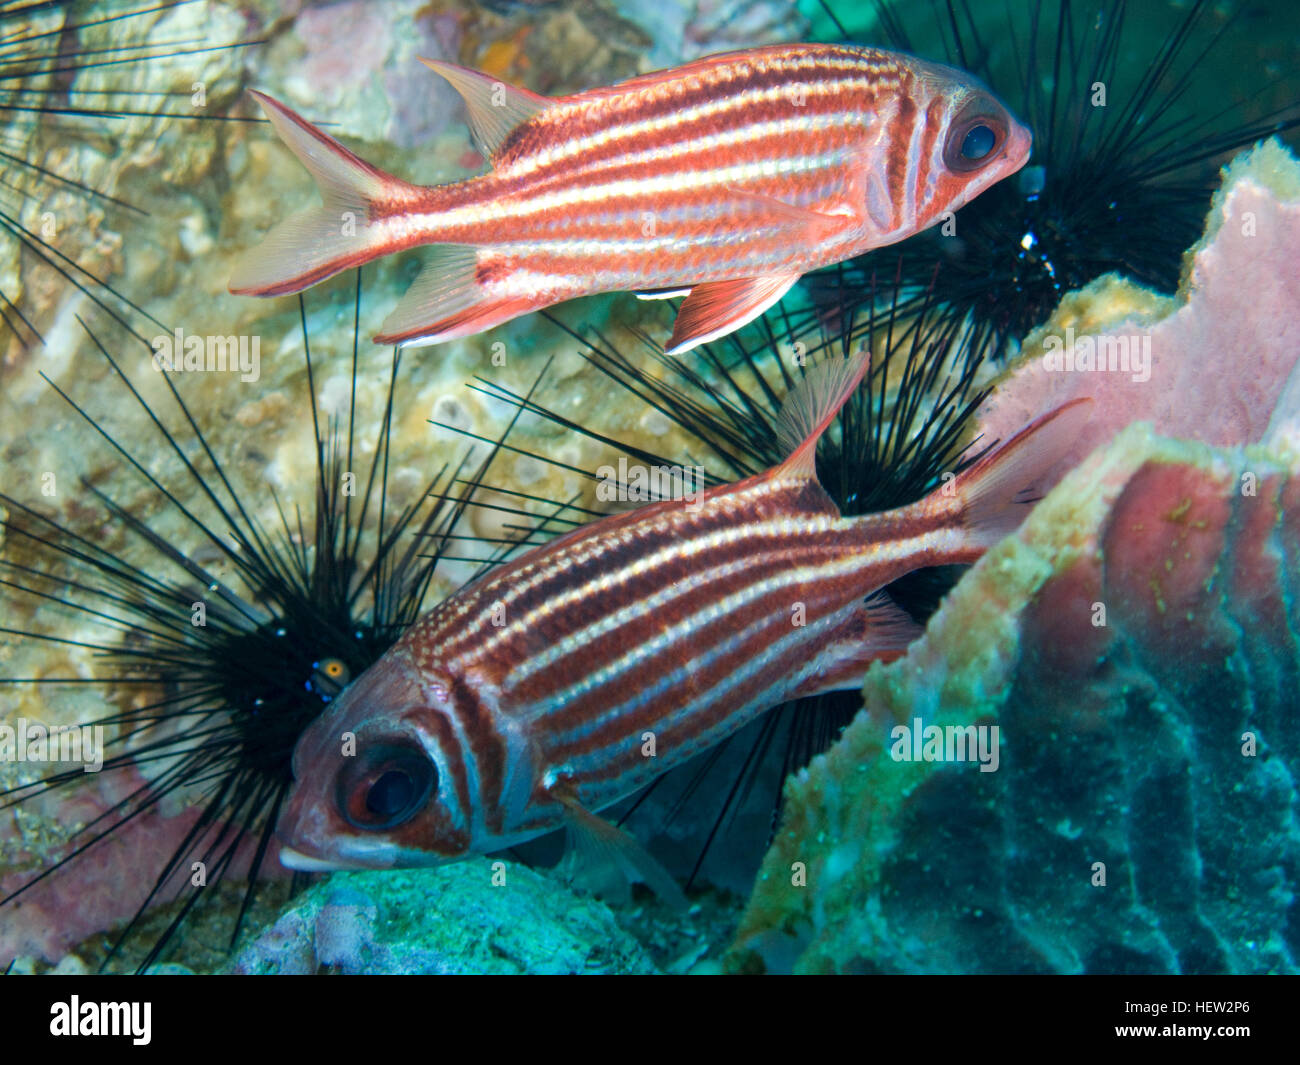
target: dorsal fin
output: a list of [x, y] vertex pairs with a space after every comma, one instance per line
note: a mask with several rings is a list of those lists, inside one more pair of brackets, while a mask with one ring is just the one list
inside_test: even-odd
[[818, 441], [844, 404], [858, 387], [870, 366], [870, 351], [865, 348], [845, 359], [831, 357], [806, 372], [803, 379], [788, 394], [777, 416], [778, 441], [782, 448], [789, 451], [788, 457], [773, 471], [774, 475], [816, 479], [815, 454]]
[[511, 86], [487, 74], [444, 61], [419, 57], [421, 62], [447, 80], [461, 95], [468, 109], [471, 134], [480, 152], [491, 159], [512, 131], [552, 103], [548, 98], [524, 89]]

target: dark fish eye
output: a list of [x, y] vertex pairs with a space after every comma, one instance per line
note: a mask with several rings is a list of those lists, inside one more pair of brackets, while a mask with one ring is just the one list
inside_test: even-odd
[[973, 161], [977, 161], [984, 158], [992, 149], [996, 141], [996, 135], [989, 126], [982, 124], [970, 128], [963, 141], [960, 152], [963, 158]]
[[386, 770], [369, 788], [365, 800], [367, 809], [378, 817], [387, 819], [398, 815], [410, 808], [416, 790], [415, 782], [409, 774], [401, 770]]
[[341, 772], [338, 781], [337, 803], [345, 819], [356, 828], [372, 831], [391, 829], [408, 821], [421, 811], [436, 788], [438, 779], [437, 769], [421, 748], [413, 744], [378, 744], [359, 752]]
[[1006, 123], [990, 111], [987, 103], [977, 99], [970, 104], [951, 125], [943, 151], [944, 163], [948, 169], [957, 172], [970, 172], [983, 167], [997, 155], [1007, 135]]

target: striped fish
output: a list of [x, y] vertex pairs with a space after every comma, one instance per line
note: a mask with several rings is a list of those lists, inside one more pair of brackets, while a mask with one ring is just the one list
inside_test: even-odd
[[423, 245], [435, 245], [423, 272], [381, 327], [376, 343], [431, 344], [475, 334], [530, 311], [596, 292], [649, 290], [654, 295], [685, 295], [667, 350], [675, 354], [728, 334], [776, 303], [802, 274], [910, 236], [936, 222], [1026, 163], [1032, 137], [984, 87], [965, 73], [900, 54], [838, 45], [792, 44], [715, 56], [609, 87], [549, 99], [444, 61], [422, 60], [457, 88], [467, 106], [472, 133], [492, 166], [487, 174], [440, 186], [413, 185], [371, 166], [271, 97], [254, 93], [277, 133], [316, 178], [324, 203], [282, 223], [236, 267], [231, 292], [261, 296], [292, 293], [376, 258]]
[[[797, 442], [786, 461], [763, 474], [702, 493], [695, 501], [667, 500], [597, 521], [538, 548], [465, 587], [422, 618], [303, 733], [294, 755], [295, 782], [280, 824], [283, 864], [302, 869], [430, 864], [514, 845], [568, 822], [617, 847], [630, 838], [592, 814], [745, 726], [767, 709], [795, 697], [860, 686], [869, 663], [898, 656], [919, 630], [879, 589], [916, 568], [974, 561], [1023, 517], [1024, 491], [1060, 460], [1088, 413], [1086, 399], [1045, 416], [922, 501], [882, 515], [843, 518], [816, 479], [813, 456], [819, 438], [867, 369], [866, 353], [853, 360], [833, 360], [809, 375], [782, 408], [784, 439]], [[652, 885], [666, 882], [644, 853], [628, 845], [623, 853]]]

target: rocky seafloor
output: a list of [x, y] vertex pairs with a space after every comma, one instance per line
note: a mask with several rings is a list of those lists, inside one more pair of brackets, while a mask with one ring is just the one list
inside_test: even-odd
[[[1028, 526], [967, 576], [908, 657], [867, 677], [865, 713], [834, 748], [791, 782], [786, 816], [750, 902], [706, 889], [689, 915], [671, 915], [643, 896], [608, 904], [574, 895], [557, 877], [483, 860], [440, 871], [333, 875], [291, 901], [269, 900], [233, 954], [182, 942], [173, 964], [184, 970], [392, 972], [909, 971], [1293, 971], [1297, 966], [1297, 684], [1300, 677], [1296, 473], [1300, 457], [1295, 216], [1300, 177], [1279, 148], [1237, 168], [1173, 298], [1110, 279], [1066, 300], [982, 412], [992, 436], [1055, 404], [1085, 376], [1033, 378], [1041, 334], [1140, 331], [1154, 337], [1154, 374], [1141, 390], [1111, 376], [1076, 469], [1039, 508]], [[723, 4], [610, 5], [590, 3], [467, 7], [459, 4], [185, 5], [132, 27], [144, 39], [267, 43], [141, 65], [136, 83], [88, 69], [84, 88], [189, 93], [201, 83], [204, 109], [252, 116], [237, 92], [254, 83], [329, 126], [378, 166], [422, 181], [452, 180], [479, 166], [449, 91], [413, 60], [417, 53], [452, 58], [550, 93], [606, 82], [724, 47], [797, 37], [801, 23], [788, 4], [755, 5], [744, 19]], [[23, 150], [149, 210], [145, 218], [52, 189], [24, 207], [34, 228], [49, 213], [66, 253], [187, 335], [257, 335], [262, 346], [257, 380], [206, 375], [183, 392], [240, 496], [268, 527], [283, 507], [309, 509], [316, 489], [298, 301], [236, 299], [225, 291], [234, 256], [313, 194], [304, 173], [262, 125], [135, 118], [70, 136], [22, 126]], [[83, 315], [153, 406], [170, 400], [145, 351], [80, 294], [6, 244], [0, 281], [45, 333], [38, 347], [9, 336], [0, 375], [0, 457], [6, 494], [39, 502], [129, 561], [141, 547], [94, 508], [82, 479], [131, 507], [158, 505], [134, 472], [52, 393], [44, 374], [163, 474], [170, 461], [80, 322]], [[388, 475], [394, 506], [413, 502], [436, 464], [464, 453], [466, 440], [429, 420], [492, 436], [512, 410], [463, 386], [479, 374], [524, 393], [551, 356], [545, 399], [562, 414], [598, 418], [615, 436], [662, 454], [688, 453], [691, 441], [635, 397], [610, 391], [560, 329], [533, 315], [483, 336], [403, 356]], [[103, 925], [132, 913], [114, 881], [133, 859], [122, 852], [0, 920], [0, 952], [33, 969], [94, 963]], [[306, 294], [306, 317], [322, 414], [349, 411], [354, 280], [340, 277]], [[365, 343], [418, 268], [419, 253], [367, 268], [361, 314], [358, 438], [368, 457], [381, 421], [392, 353]], [[8, 888], [50, 860], [97, 808], [93, 797], [80, 806], [30, 803], [0, 813], [0, 883]], [[921, 716], [927, 723], [1000, 725], [1006, 748], [997, 774], [966, 765], [900, 764], [889, 755], [888, 728]], [[668, 309], [619, 296], [557, 309], [562, 321], [602, 328], [614, 344], [638, 350], [637, 328], [666, 336]], [[103, 712], [96, 688], [0, 688], [0, 719], [75, 723]], [[86, 647], [0, 637], [0, 672], [12, 676], [94, 676], [99, 665]], [[592, 484], [573, 470], [510, 454], [494, 472], [500, 489], [593, 505]], [[69, 641], [102, 636], [88, 619], [73, 628], [55, 605], [0, 590], [3, 628], [57, 632]], [[580, 470], [605, 462], [608, 450], [541, 422], [521, 426], [523, 443]], [[174, 508], [159, 509], [155, 531], [166, 540], [190, 535]], [[467, 518], [468, 532], [500, 535], [503, 519], [486, 509]], [[472, 569], [445, 566], [429, 599], [452, 590]], [[160, 820], [182, 816], [185, 797], [171, 797]], [[0, 784], [15, 784], [24, 768], [0, 764]], [[1248, 245], [1240, 224], [1246, 211], [1257, 219]], [[1256, 494], [1242, 495], [1241, 474], [1254, 473]], [[51, 498], [40, 490], [49, 473], [62, 488]], [[181, 504], [205, 506], [194, 484]], [[26, 558], [11, 537], [0, 550]]]

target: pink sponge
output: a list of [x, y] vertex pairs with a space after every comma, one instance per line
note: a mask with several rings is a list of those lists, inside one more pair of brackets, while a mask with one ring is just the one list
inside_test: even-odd
[[1039, 414], [1083, 395], [1097, 400], [1093, 418], [1079, 437], [1066, 469], [1135, 421], [1149, 421], [1161, 435], [1226, 446], [1258, 442], [1290, 419], [1300, 419], [1300, 240], [1300, 172], [1293, 157], [1273, 141], [1237, 159], [1226, 171], [1225, 184], [1214, 200], [1204, 240], [1190, 252], [1179, 294], [1173, 301], [1155, 297], [1127, 282], [1109, 276], [1064, 299], [1051, 320], [1024, 340], [1022, 359], [1000, 383], [979, 413], [979, 428], [986, 440], [1006, 439]]

